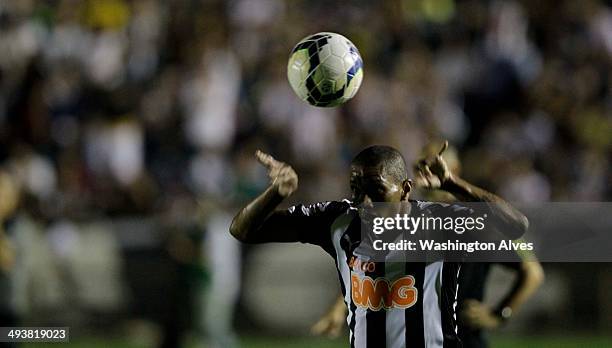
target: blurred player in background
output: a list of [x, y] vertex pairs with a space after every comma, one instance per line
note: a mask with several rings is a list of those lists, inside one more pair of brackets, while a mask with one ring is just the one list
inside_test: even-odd
[[[511, 251], [516, 258], [516, 262], [483, 263], [469, 262], [463, 264], [459, 279], [458, 302], [458, 316], [459, 335], [465, 348], [483, 348], [488, 346], [484, 331], [498, 328], [515, 314], [523, 303], [529, 299], [542, 284], [544, 277], [543, 269], [533, 253]], [[487, 280], [491, 270], [494, 265], [502, 266], [516, 274], [510, 291], [494, 309], [483, 303]], [[422, 189], [427, 187], [427, 183], [417, 177], [415, 184], [419, 192], [416, 197], [439, 202], [453, 202], [457, 199], [446, 191]], [[442, 154], [452, 173], [461, 174], [461, 163], [454, 148], [450, 148]], [[433, 155], [441, 145], [436, 142], [432, 142], [423, 148], [420, 159], [414, 165], [414, 170], [418, 171], [419, 162]]]
[[[405, 346], [460, 347], [455, 315], [457, 280], [461, 264], [441, 261], [426, 263], [399, 263], [371, 262], [367, 248], [361, 249], [361, 226], [356, 207], [361, 203], [384, 202], [393, 203], [408, 202], [412, 186], [402, 154], [389, 146], [371, 146], [360, 152], [351, 162], [350, 183], [353, 201], [346, 200], [294, 206], [286, 210], [275, 211], [277, 206], [297, 189], [298, 177], [293, 168], [260, 151], [256, 154], [259, 161], [267, 167], [271, 185], [236, 215], [230, 229], [231, 234], [242, 242], [253, 243], [282, 242], [300, 242], [319, 245], [335, 259], [345, 303], [349, 310], [347, 320], [349, 324], [351, 347], [401, 347]], [[524, 233], [528, 224], [526, 217], [500, 198], [461, 179], [450, 171], [441, 154], [448, 147], [446, 142], [439, 153], [419, 163], [418, 174], [428, 188], [445, 190], [466, 201], [488, 202], [489, 212], [498, 229], [510, 237], [516, 238]], [[412, 214], [435, 212], [445, 214], [451, 214], [465, 208], [457, 204], [447, 205], [416, 201], [401, 206]], [[374, 291], [367, 291], [365, 284], [375, 279], [377, 283], [402, 284], [390, 302]], [[369, 261], [372, 267], [365, 268], [355, 266]]]
[[[518, 311], [519, 307], [534, 294], [543, 281], [544, 274], [541, 266], [532, 254], [519, 254], [513, 251], [518, 261], [497, 264], [517, 273], [510, 292], [500, 303], [494, 311], [483, 303], [486, 283], [491, 267], [494, 263], [463, 263], [459, 279], [458, 300], [459, 306], [458, 332], [464, 348], [476, 348], [489, 346], [483, 331], [498, 328], [514, 314]], [[346, 312], [342, 295], [331, 307], [326, 314], [317, 321], [311, 328], [311, 332], [316, 335], [324, 335], [334, 338], [340, 335], [345, 322]], [[429, 190], [426, 182], [419, 177], [415, 181], [415, 197], [437, 202], [453, 202], [457, 199], [446, 191], [438, 190]], [[461, 164], [454, 148], [450, 147], [441, 155], [447, 164], [450, 171], [460, 176]], [[420, 159], [415, 162], [413, 166], [416, 172], [421, 161], [435, 155], [440, 146], [438, 142], [432, 142], [423, 148]]]

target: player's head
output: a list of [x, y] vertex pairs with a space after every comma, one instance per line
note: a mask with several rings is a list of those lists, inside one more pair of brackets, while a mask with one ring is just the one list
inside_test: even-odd
[[411, 182], [408, 177], [405, 161], [399, 151], [389, 146], [375, 145], [362, 150], [351, 162], [350, 186], [353, 194], [353, 198], [356, 203], [361, 203], [365, 201], [378, 202], [395, 202], [407, 200], [411, 187]]

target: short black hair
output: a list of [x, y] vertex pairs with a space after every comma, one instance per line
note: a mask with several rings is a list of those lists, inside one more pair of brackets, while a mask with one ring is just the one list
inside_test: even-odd
[[381, 145], [374, 145], [364, 149], [354, 157], [351, 163], [353, 165], [364, 167], [382, 167], [383, 174], [391, 176], [399, 183], [408, 179], [407, 169], [405, 161], [400, 152], [391, 146]]

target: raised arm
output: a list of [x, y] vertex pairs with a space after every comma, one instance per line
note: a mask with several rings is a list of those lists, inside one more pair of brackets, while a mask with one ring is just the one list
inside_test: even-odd
[[[266, 238], [255, 235], [266, 220], [275, 210], [278, 205], [287, 197], [293, 193], [298, 187], [298, 177], [295, 171], [287, 164], [276, 160], [271, 156], [258, 150], [256, 156], [259, 162], [267, 168], [270, 181], [270, 186], [261, 194], [252, 201], [242, 208], [234, 218], [230, 227], [230, 233], [237, 239], [243, 242], [250, 242], [259, 241]], [[281, 233], [292, 233], [292, 231], [277, 231], [271, 228], [269, 231], [261, 232], [270, 234]], [[291, 239], [291, 236], [277, 236], [282, 239]], [[275, 236], [268, 236], [273, 241]]]
[[433, 189], [440, 189], [448, 192], [455, 196], [459, 201], [468, 202], [486, 202], [492, 214], [504, 227], [501, 232], [511, 239], [516, 239], [523, 235], [528, 227], [528, 220], [523, 214], [501, 198], [496, 195], [469, 183], [455, 175], [449, 170], [447, 164], [441, 156], [448, 146], [448, 142], [445, 142], [438, 154], [431, 156], [420, 161], [416, 164], [415, 169], [417, 175], [416, 179], [422, 186]]

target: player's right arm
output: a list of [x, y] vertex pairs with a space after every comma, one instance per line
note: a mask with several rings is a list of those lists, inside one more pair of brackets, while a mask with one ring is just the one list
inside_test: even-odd
[[259, 162], [267, 168], [270, 181], [270, 186], [261, 194], [252, 201], [242, 208], [234, 218], [230, 227], [230, 232], [237, 240], [247, 243], [252, 243], [272, 241], [298, 241], [298, 237], [297, 230], [289, 228], [285, 229], [279, 228], [273, 224], [269, 224], [268, 228], [262, 228], [270, 219], [279, 204], [296, 190], [298, 186], [298, 176], [291, 166], [285, 163], [278, 161], [271, 156], [259, 150], [255, 154]]
[[448, 143], [446, 140], [437, 155], [430, 156], [419, 161], [415, 166], [415, 170], [418, 175], [417, 181], [420, 181], [422, 186], [431, 189], [440, 189], [451, 194], [460, 201], [465, 202], [483, 202], [486, 206], [492, 215], [493, 223], [497, 230], [510, 239], [515, 239], [519, 238], [527, 231], [529, 224], [527, 217], [517, 209], [500, 197], [470, 183], [455, 175], [450, 171], [446, 162], [442, 157], [442, 153], [448, 148]]

